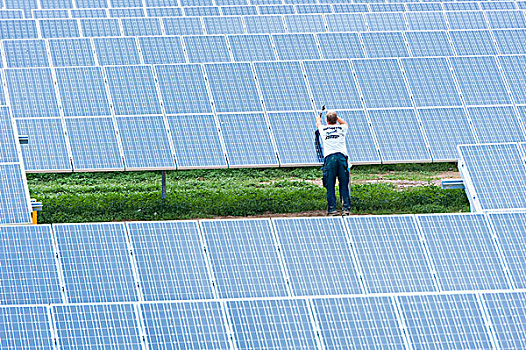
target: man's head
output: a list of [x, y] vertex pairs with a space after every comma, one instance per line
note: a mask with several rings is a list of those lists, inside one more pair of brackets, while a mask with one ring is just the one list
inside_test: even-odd
[[327, 124], [332, 125], [336, 124], [338, 119], [336, 112], [331, 110], [332, 111], [328, 111], [326, 116], [327, 118]]

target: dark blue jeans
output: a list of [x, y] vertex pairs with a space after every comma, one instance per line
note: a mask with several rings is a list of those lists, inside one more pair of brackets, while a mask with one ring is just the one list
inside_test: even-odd
[[336, 153], [328, 156], [324, 159], [323, 174], [323, 184], [327, 191], [328, 212], [336, 211], [336, 201], [335, 190], [336, 178], [338, 178], [339, 184], [340, 197], [343, 203], [341, 208], [344, 210], [350, 210], [349, 176], [349, 172], [347, 158], [341, 153]]

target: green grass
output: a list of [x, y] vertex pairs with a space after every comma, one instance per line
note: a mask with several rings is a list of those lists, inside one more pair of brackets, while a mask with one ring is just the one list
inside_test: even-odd
[[[161, 201], [161, 172], [50, 174], [27, 174], [31, 196], [43, 202], [44, 208], [39, 217], [39, 223], [85, 222], [136, 220], [162, 220], [204, 218], [219, 216], [246, 216], [273, 213], [294, 213], [326, 209], [325, 189], [313, 182], [321, 177], [320, 167], [310, 168], [196, 170], [167, 172], [168, 196], [165, 201]], [[377, 214], [448, 212], [470, 211], [464, 190], [444, 190], [436, 186], [421, 186], [401, 190], [388, 183], [367, 183], [351, 185], [352, 209], [354, 213]], [[391, 165], [353, 167], [350, 181], [356, 180], [378, 179], [424, 181], [436, 179], [441, 172], [455, 170], [455, 166], [451, 164]]]

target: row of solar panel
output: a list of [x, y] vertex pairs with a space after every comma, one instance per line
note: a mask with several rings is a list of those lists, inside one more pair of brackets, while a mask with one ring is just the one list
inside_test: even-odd
[[95, 304], [68, 306], [0, 307], [0, 346], [4, 349], [54, 349], [56, 345], [62, 349], [115, 348], [138, 349], [163, 349], [174, 348], [197, 349], [408, 349], [521, 349], [526, 347], [524, 320], [526, 316], [526, 293], [438, 294], [389, 297], [344, 297], [301, 299], [244, 300], [223, 302], [145, 303]]
[[82, 19], [48, 19], [36, 20], [22, 19], [0, 20], [0, 39], [61, 38], [103, 36], [128, 36], [189, 35], [218, 34], [295, 33], [377, 31], [484, 29], [493, 29], [526, 28], [524, 10], [513, 11], [473, 11], [451, 12], [414, 12], [404, 13], [400, 12], [357, 14], [305, 15], [205, 17], [138, 18], [106, 19], [102, 18]]
[[47, 226], [0, 226], [0, 242], [4, 248], [0, 254], [0, 305], [184, 300], [333, 295], [355, 295], [373, 293], [396, 293], [524, 289], [526, 285], [525, 246], [526, 212], [489, 214], [452, 214], [405, 216], [359, 216], [348, 218], [303, 218], [263, 220], [239, 220], [115, 223], [71, 224]]

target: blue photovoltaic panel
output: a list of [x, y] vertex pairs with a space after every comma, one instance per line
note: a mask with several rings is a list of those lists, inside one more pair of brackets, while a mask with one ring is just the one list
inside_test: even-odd
[[72, 2], [72, 0], [40, 0], [41, 7], [44, 9], [56, 9], [71, 8], [73, 7]]
[[281, 16], [248, 16], [244, 18], [247, 29], [247, 33], [284, 33], [285, 29], [283, 19]]
[[298, 4], [297, 6], [296, 4], [296, 9], [297, 13], [302, 13], [300, 14], [307, 13], [331, 13], [332, 11], [330, 5], [326, 4]]
[[198, 6], [194, 7], [184, 7], [184, 12], [186, 16], [220, 16], [219, 9], [219, 7], [208, 6]]
[[183, 38], [187, 53], [189, 62], [192, 63], [219, 62], [230, 62], [231, 59], [227, 44], [226, 37], [224, 36], [187, 36]]
[[310, 317], [310, 312], [305, 300], [278, 299], [280, 300], [273, 300], [232, 301], [227, 303], [238, 348], [243, 349], [318, 349], [314, 329]]
[[524, 348], [526, 347], [526, 339], [523, 334], [526, 334], [526, 324], [522, 321], [526, 319], [526, 296], [524, 292], [517, 292], [513, 293], [501, 293], [483, 294], [486, 306], [500, 349], [509, 350]]
[[474, 188], [474, 195], [480, 204], [482, 210], [493, 209], [503, 209], [526, 208], [526, 168], [517, 144], [508, 143], [506, 144], [472, 145], [459, 146], [460, 155], [465, 165], [465, 169]]
[[52, 239], [51, 226], [45, 225], [33, 226], [0, 226], [0, 243], [3, 248], [0, 252], [0, 304], [5, 305], [32, 304], [46, 304], [62, 302], [61, 291], [55, 258]]
[[404, 12], [405, 8], [404, 3], [396, 3], [392, 2], [394, 3], [387, 3], [389, 4], [381, 3], [372, 3], [369, 5], [371, 12]]
[[52, 40], [49, 40], [49, 44], [54, 67], [73, 66], [91, 66], [95, 65], [94, 57], [91, 45], [88, 39], [56, 39]]
[[404, 14], [401, 12], [389, 12], [385, 13], [369, 13], [365, 15], [367, 22], [368, 22], [369, 30], [374, 31], [403, 31], [407, 29], [405, 23]]
[[328, 30], [331, 32], [357, 32], [368, 31], [362, 14], [348, 13], [343, 14], [332, 14], [326, 15]]
[[91, 18], [89, 19], [82, 19], [80, 20], [82, 31], [84, 36], [89, 37], [98, 37], [117, 36], [121, 36], [121, 32], [119, 23], [119, 19], [99, 18]]
[[391, 57], [406, 57], [410, 55], [405, 45], [402, 33], [398, 32], [383, 32], [381, 33], [362, 33], [365, 50], [367, 56], [372, 58]]
[[233, 63], [229, 64], [211, 64], [205, 65], [205, 68], [210, 86], [211, 93], [213, 97], [216, 110], [218, 113], [227, 112], [240, 112], [261, 111], [262, 109], [258, 94], [253, 72], [249, 63]]
[[269, 220], [228, 220], [214, 221], [209, 220], [200, 222], [210, 258], [212, 268], [220, 298], [266, 297], [287, 296], [286, 285], [276, 247], [273, 239]]
[[72, 171], [72, 168], [66, 146], [66, 142], [61, 120], [57, 118], [26, 118], [17, 120], [17, 126], [19, 134], [29, 136], [28, 144], [21, 146], [24, 163], [26, 171]]
[[507, 289], [509, 287], [506, 281], [504, 269], [499, 260], [497, 251], [492, 239], [490, 228], [482, 214], [465, 214], [459, 215], [421, 215], [417, 216], [436, 274], [441, 291]]
[[225, 16], [229, 16], [242, 15], [244, 16], [249, 15], [256, 15], [258, 14], [257, 7], [255, 6], [230, 6], [226, 7], [221, 7], [222, 14]]
[[93, 118], [67, 118], [65, 122], [71, 148], [73, 167], [75, 171], [90, 170], [123, 170], [123, 165], [118, 146], [117, 137], [111, 117], [97, 117]]
[[471, 144], [476, 142], [464, 109], [459, 108], [447, 108], [425, 109], [418, 110], [422, 121], [422, 126], [429, 142], [429, 146], [433, 161], [446, 160], [456, 160], [459, 158], [457, 149], [457, 145], [462, 144]]
[[220, 17], [203, 17], [203, 21], [206, 29], [207, 34], [211, 35], [218, 34], [243, 34], [244, 32], [242, 17], [230, 17], [222, 16]]
[[105, 0], [75, 0], [76, 4], [78, 8], [106, 8], [107, 6], [107, 1]]
[[180, 221], [176, 222], [146, 222], [128, 223], [128, 230], [132, 244], [145, 301], [172, 300], [213, 299], [212, 284], [208, 274], [205, 254], [202, 248], [198, 230], [198, 224], [194, 221]]
[[273, 61], [277, 59], [273, 49], [270, 37], [269, 35], [231, 35], [233, 36], [228, 36], [228, 38], [234, 59], [234, 61], [240, 62], [255, 61]]
[[34, 67], [48, 67], [49, 64], [44, 40], [5, 40], [3, 43], [7, 67], [13, 68]]
[[442, 5], [440, 2], [422, 3], [418, 3], [412, 2], [414, 3], [406, 3], [407, 10], [410, 11], [420, 12], [421, 11], [442, 11]]
[[269, 113], [269, 119], [272, 130], [272, 134], [276, 143], [280, 165], [307, 164], [319, 164], [319, 162], [316, 150], [314, 133], [316, 126], [314, 112], [289, 112], [287, 113]]
[[422, 133], [419, 127], [419, 123], [416, 115], [414, 109], [400, 109], [396, 110], [373, 110], [369, 111], [373, 129], [377, 137], [381, 157], [383, 162], [401, 162], [409, 160], [418, 161], [430, 161], [431, 157], [429, 153]]
[[295, 12], [294, 7], [291, 5], [272, 5], [268, 6], [264, 5], [258, 7], [259, 11], [261, 15], [267, 15], [288, 14], [294, 14]]
[[461, 106], [462, 103], [450, 70], [446, 58], [413, 58], [401, 60], [402, 65], [406, 74], [409, 85], [413, 94], [414, 102], [417, 107], [442, 106]]
[[504, 28], [526, 28], [526, 20], [522, 11], [487, 11], [486, 14], [491, 27], [491, 28], [495, 29]]
[[496, 54], [496, 50], [493, 44], [493, 40], [489, 31], [478, 30], [476, 31], [449, 31], [453, 46], [459, 56], [480, 55], [492, 55]]
[[24, 14], [22, 10], [16, 10], [6, 9], [2, 9], [4, 10], [0, 10], [0, 18], [3, 19], [20, 19], [24, 18]]
[[111, 113], [107, 95], [105, 90], [104, 81], [100, 67], [76, 67], [72, 68], [56, 68], [57, 81], [65, 116], [95, 116], [110, 115]]
[[355, 58], [363, 58], [365, 57], [363, 49], [362, 49], [359, 37], [357, 33], [320, 33], [315, 35], [317, 36], [323, 58], [330, 59]]
[[163, 18], [162, 20], [164, 25], [165, 31], [167, 35], [200, 35], [204, 34], [203, 26], [202, 26], [200, 18], [196, 17], [192, 18]]
[[449, 42], [447, 32], [443, 31], [426, 31], [424, 32], [407, 32], [405, 33], [408, 39], [408, 44], [413, 57], [426, 56], [453, 56], [453, 51]]
[[380, 158], [366, 116], [363, 110], [358, 111], [338, 111], [337, 113], [339, 117], [343, 119], [348, 123], [349, 127], [347, 132], [346, 141], [347, 150], [349, 158], [348, 160], [350, 164], [359, 163], [380, 163]]
[[508, 272], [516, 288], [526, 288], [526, 267], [524, 263], [526, 256], [526, 213], [490, 213], [489, 217], [493, 225], [503, 256], [508, 268]]
[[24, 181], [24, 175], [19, 164], [0, 164], [0, 224], [31, 223], [29, 200], [27, 192], [27, 186]]
[[195, 64], [193, 65], [170, 65], [156, 66], [155, 68], [157, 75], [161, 94], [165, 109], [167, 114], [192, 113], [212, 113], [211, 105], [206, 86], [203, 72], [201, 66]]
[[58, 106], [54, 88], [50, 69], [44, 68], [32, 68], [30, 69], [9, 69], [5, 70], [13, 115], [15, 117], [48, 117], [59, 116]]
[[12, 122], [8, 107], [0, 107], [0, 163], [16, 163], [20, 161], [16, 144], [17, 140], [16, 141]]
[[175, 155], [178, 169], [185, 168], [202, 168], [227, 167], [226, 159], [221, 146], [221, 142], [218, 129], [215, 122], [213, 115], [182, 115], [180, 116], [167, 116], [175, 151]]
[[315, 59], [321, 58], [317, 47], [315, 38], [313, 34], [306, 33], [304, 34], [283, 34], [273, 35], [273, 39], [276, 47], [277, 54], [280, 60], [292, 60]]
[[87, 305], [59, 305], [53, 306], [53, 311], [55, 324], [58, 336], [58, 344], [61, 349], [69, 350], [84, 349], [142, 349], [141, 336], [133, 304], [89, 304]]
[[93, 39], [95, 46], [99, 64], [103, 66], [110, 65], [129, 65], [140, 64], [140, 58], [136, 42], [134, 38], [97, 38]]
[[123, 18], [140, 18], [145, 17], [144, 9], [142, 8], [111, 8], [110, 7], [109, 12], [110, 17]]
[[[498, 1], [496, 2], [491, 2], [485, 3], [481, 2], [480, 5], [482, 10], [515, 10], [517, 7], [514, 1]], [[494, 11], [497, 12], [512, 12], [510, 11]]]
[[180, 37], [141, 37], [138, 38], [145, 64], [162, 64], [185, 63], [186, 61], [183, 50]]
[[138, 35], [146, 36], [163, 35], [159, 18], [122, 18], [121, 21], [125, 37], [126, 36], [140, 36]]
[[230, 349], [229, 338], [221, 309], [221, 305], [217, 302], [197, 302], [193, 303], [171, 303], [141, 304], [145, 325], [146, 336], [150, 347], [158, 349], [170, 349], [174, 348], [195, 349]]
[[[142, 7], [143, 5], [143, 0], [110, 0], [111, 6], [112, 7], [116, 8], [123, 7]], [[145, 4], [148, 7], [152, 5], [147, 0]]]
[[368, 293], [388, 293], [434, 291], [435, 288], [431, 271], [426, 259], [424, 248], [421, 242], [416, 225], [412, 216], [359, 216], [346, 218], [350, 234], [359, 264], [363, 272], [363, 277]]
[[497, 66], [494, 57], [485, 56], [483, 57], [454, 57], [450, 58], [454, 70], [457, 77], [462, 92], [467, 105], [483, 105], [508, 104], [511, 102], [505, 88], [504, 83], [499, 74]]
[[406, 14], [410, 31], [411, 30], [447, 30], [447, 26], [442, 12], [407, 12]]
[[215, 3], [218, 6], [237, 6], [248, 5], [248, 0], [216, 0]]
[[494, 30], [493, 33], [497, 44], [501, 54], [507, 55], [508, 54], [526, 54], [526, 30]]
[[112, 302], [137, 301], [137, 293], [132, 271], [130, 255], [126, 242], [126, 233], [123, 223], [98, 223], [96, 224], [60, 224], [53, 227], [58, 245], [66, 287], [66, 292], [69, 302], [73, 303], [86, 302]]
[[360, 283], [342, 222], [340, 218], [295, 218], [293, 219], [275, 219], [274, 223], [284, 261], [290, 280], [292, 291], [295, 296], [329, 295], [348, 294], [361, 294]]
[[[312, 110], [312, 106], [299, 62], [267, 62], [263, 63], [256, 63], [254, 64], [259, 83], [261, 87], [264, 102], [268, 111]], [[287, 84], [281, 83], [285, 79]]]
[[75, 37], [79, 37], [80, 35], [78, 24], [76, 20], [70, 19], [59, 19], [55, 20], [41, 20], [39, 21], [41, 33], [43, 38], [60, 38]]
[[261, 113], [254, 113], [252, 114], [220, 114], [218, 115], [228, 157], [229, 166], [245, 166], [278, 165], [278, 161], [272, 143], [268, 127], [265, 121], [265, 115]]
[[364, 101], [368, 108], [408, 107], [411, 107], [411, 101], [408, 94], [399, 65], [396, 60], [392, 59], [386, 60], [357, 60], [353, 62], [357, 77], [364, 99]]
[[306, 71], [306, 77], [313, 94], [315, 106], [327, 105], [332, 109], [358, 109], [362, 108], [361, 100], [355, 83], [353, 77], [353, 73], [349, 61], [345, 60], [339, 61], [306, 61], [303, 63]]
[[401, 309], [410, 341], [415, 349], [488, 349], [493, 348], [483, 316], [474, 294], [440, 294], [442, 295], [406, 296], [399, 297]]
[[40, 10], [36, 9], [34, 10], [33, 11], [33, 18], [38, 19], [66, 19], [70, 17], [69, 14], [68, 10], [64, 9], [46, 9]]
[[[181, 7], [182, 6], [213, 6], [215, 5], [213, 0], [180, 0]], [[170, 0], [166, 1], [167, 0], [148, 0], [157, 3], [161, 2], [163, 3], [167, 3], [171, 2]]]
[[446, 16], [448, 20], [450, 29], [452, 30], [461, 29], [486, 29], [487, 27], [483, 12], [481, 11], [476, 12], [474, 11], [467, 11], [465, 12], [446, 12]]
[[157, 95], [152, 68], [149, 66], [116, 66], [112, 67], [105, 67], [108, 80], [109, 89], [112, 99], [116, 115], [158, 115], [162, 113], [160, 103]]
[[288, 32], [293, 33], [312, 33], [325, 32], [325, 26], [322, 15], [289, 15], [284, 17], [284, 19], [288, 29]]
[[74, 18], [104, 18], [106, 17], [106, 13], [105, 9], [72, 9], [71, 12], [71, 17]]
[[122, 144], [126, 169], [142, 169], [175, 168], [175, 162], [172, 156], [169, 143], [169, 137], [162, 116], [137, 116], [133, 117], [117, 117], [116, 120]]
[[474, 10], [472, 11], [480, 10], [479, 2], [464, 1], [460, 2], [447, 2], [447, 1], [442, 3], [443, 6], [446, 11], [467, 11]]
[[525, 139], [514, 111], [513, 107], [505, 106], [503, 107], [472, 107], [468, 108], [468, 113], [472, 120], [474, 129], [480, 143], [487, 143], [510, 142], [525, 141]]
[[526, 56], [500, 56], [499, 59], [506, 78], [510, 86], [514, 99], [517, 104], [526, 104], [526, 89], [525, 85], [526, 77]]
[[[182, 8], [178, 7], [161, 7], [157, 8], [146, 8], [147, 16], [150, 17], [175, 17], [182, 16]], [[142, 6], [142, 3], [141, 5], [138, 6]]]
[[351, 12], [369, 12], [369, 10], [366, 3], [368, 1], [361, 1], [364, 2], [363, 4], [356, 3], [350, 4], [334, 4], [333, 7], [335, 13], [343, 13], [345, 14]]
[[359, 297], [355, 298], [339, 298], [313, 299], [314, 308], [320, 324], [321, 334], [328, 349], [405, 349], [403, 333], [398, 321], [395, 307], [389, 297], [370, 297], [364, 298]]
[[48, 318], [48, 313], [46, 307], [42, 306], [32, 306], [30, 307], [8, 307], [0, 308], [0, 334], [3, 334], [0, 338], [0, 348], [5, 349], [46, 350], [54, 349], [54, 343]]
[[37, 28], [36, 21], [32, 20], [23, 20], [18, 19], [14, 20], [0, 20], [0, 39], [26, 39], [37, 38], [39, 37]]

